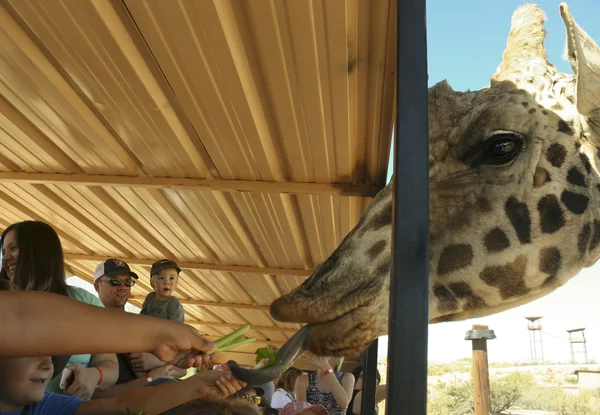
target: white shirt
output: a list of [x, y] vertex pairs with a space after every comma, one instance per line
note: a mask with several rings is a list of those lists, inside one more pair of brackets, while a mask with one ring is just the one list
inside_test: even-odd
[[295, 401], [294, 397], [289, 393], [282, 388], [278, 388], [274, 393], [272, 397], [271, 403], [271, 407], [275, 409], [281, 409], [287, 404]]

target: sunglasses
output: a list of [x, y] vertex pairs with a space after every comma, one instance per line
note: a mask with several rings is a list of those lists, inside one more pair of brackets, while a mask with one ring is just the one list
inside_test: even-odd
[[128, 287], [133, 287], [136, 283], [135, 279], [130, 279], [122, 280], [118, 278], [111, 278], [107, 280], [103, 280], [101, 281], [108, 282], [109, 282], [111, 286], [120, 286], [123, 284]]

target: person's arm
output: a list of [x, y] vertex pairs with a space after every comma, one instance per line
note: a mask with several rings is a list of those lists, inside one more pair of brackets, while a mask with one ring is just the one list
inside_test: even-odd
[[332, 392], [337, 405], [341, 408], [347, 408], [352, 396], [353, 387], [355, 383], [354, 375], [350, 373], [343, 374], [342, 383], [341, 385], [334, 372], [321, 378], [320, 383]]
[[[379, 404], [382, 401], [386, 399], [387, 395], [387, 385], [378, 385], [376, 388], [375, 405]], [[360, 415], [361, 411], [362, 391], [357, 393], [357, 394], [353, 403], [352, 412], [356, 415]]]
[[140, 388], [114, 397], [83, 402], [77, 410], [76, 415], [102, 415], [116, 413], [135, 413], [141, 411], [146, 415], [158, 414], [199, 397], [214, 398], [222, 398], [230, 395], [244, 387], [242, 383], [234, 379], [232, 375], [226, 372], [218, 371], [206, 371], [180, 382], [172, 383], [146, 388]]
[[[96, 390], [93, 396], [93, 399], [105, 398], [110, 397], [117, 396], [130, 391], [147, 385], [148, 381], [147, 377], [139, 377], [139, 378], [123, 383], [114, 385], [102, 391]], [[173, 377], [170, 370], [170, 366], [166, 365], [154, 369], [148, 373], [148, 374], [152, 380], [161, 379], [172, 379]]]
[[[1, 291], [0, 296], [0, 328], [3, 335], [0, 338], [0, 357], [21, 357], [51, 355], [114, 353], [151, 352], [163, 361], [184, 368], [200, 365], [209, 361], [209, 357], [201, 352], [210, 351], [215, 344], [206, 340], [192, 327], [184, 324], [124, 312], [120, 310], [107, 309], [85, 304], [60, 295], [43, 292], [25, 291], [11, 292]], [[78, 327], [78, 336], [72, 337], [73, 327]]]
[[130, 353], [129, 358], [131, 363], [131, 367], [135, 368], [140, 371], [144, 372], [148, 372], [158, 367], [164, 366], [167, 363], [163, 362], [154, 355], [150, 353]]
[[75, 396], [85, 400], [91, 399], [95, 390], [103, 390], [114, 384], [118, 378], [118, 362], [115, 354], [97, 354], [92, 356], [88, 367], [83, 366], [76, 364], [65, 367], [73, 371], [73, 381], [64, 392], [66, 395]]
[[103, 390], [115, 384], [119, 376], [119, 365], [117, 357], [113, 352], [108, 354], [92, 354], [88, 370], [95, 371], [99, 376], [99, 371], [94, 368], [99, 368], [102, 372], [102, 380], [96, 388], [98, 390]]
[[305, 374], [297, 378], [295, 386], [295, 389], [296, 401], [300, 402], [303, 401], [307, 401], [307, 391], [309, 380], [308, 376], [309, 375]]

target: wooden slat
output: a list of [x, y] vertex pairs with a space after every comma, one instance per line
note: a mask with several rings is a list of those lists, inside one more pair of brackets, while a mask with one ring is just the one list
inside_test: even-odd
[[[209, 322], [202, 322], [194, 320], [185, 320], [185, 323], [194, 326], [204, 326], [219, 327], [236, 329], [240, 327], [240, 324], [225, 323]], [[283, 327], [271, 326], [273, 327], [265, 326], [257, 326], [251, 325], [251, 330], [268, 331], [272, 332], [289, 333], [295, 333], [300, 329], [300, 325], [296, 328]]]
[[[183, 269], [197, 269], [218, 271], [227, 272], [256, 273], [268, 275], [310, 276], [314, 270], [293, 269], [266, 267], [243, 266], [216, 264], [210, 264], [190, 262], [178, 262], [179, 267]], [[65, 260], [88, 261], [102, 262], [111, 256], [97, 255], [88, 255], [64, 253]], [[150, 266], [158, 259], [120, 258], [130, 265], [145, 265]]]
[[[178, 299], [182, 304], [186, 304], [202, 306], [211, 307], [220, 307], [240, 309], [251, 309], [258, 310], [269, 311], [269, 305], [247, 304], [234, 303], [216, 302], [188, 299]], [[144, 301], [145, 296], [131, 296], [130, 300]]]
[[309, 194], [374, 197], [381, 188], [376, 186], [347, 183], [307, 183], [283, 181], [276, 182], [266, 181], [205, 179], [162, 177], [109, 175], [86, 174], [42, 173], [16, 172], [0, 172], [0, 182], [24, 183], [33, 184], [50, 184], [59, 185], [63, 184], [108, 187], [133, 187], [167, 189], [215, 190], [220, 191], [256, 192], [291, 194]]

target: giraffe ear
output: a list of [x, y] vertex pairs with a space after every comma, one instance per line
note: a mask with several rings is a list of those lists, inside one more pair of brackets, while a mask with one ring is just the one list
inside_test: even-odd
[[508, 80], [513, 82], [518, 86], [527, 90], [532, 89], [538, 90], [540, 85], [533, 85], [542, 79], [546, 73], [555, 71], [554, 66], [548, 63], [546, 59], [547, 55], [544, 43], [546, 35], [544, 24], [546, 17], [544, 13], [536, 4], [525, 4], [514, 11], [511, 21], [511, 27], [502, 61], [492, 77], [492, 81], [499, 81]]
[[566, 53], [577, 79], [577, 88], [576, 93], [578, 110], [582, 115], [592, 118], [600, 118], [600, 48], [588, 34], [576, 24], [572, 16], [568, 7], [565, 3], [561, 3], [560, 8], [561, 15], [566, 26], [567, 32], [567, 48]]

